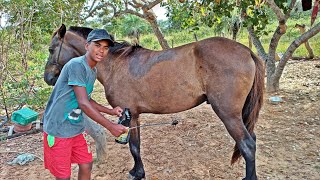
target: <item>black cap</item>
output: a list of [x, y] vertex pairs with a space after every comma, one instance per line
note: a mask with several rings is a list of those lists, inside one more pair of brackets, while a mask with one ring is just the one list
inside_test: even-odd
[[108, 40], [110, 44], [111, 47], [112, 45], [113, 47], [114, 43], [111, 37], [106, 30], [102, 29], [96, 29], [92, 30], [89, 34], [87, 38], [87, 42], [95, 41], [104, 40]]

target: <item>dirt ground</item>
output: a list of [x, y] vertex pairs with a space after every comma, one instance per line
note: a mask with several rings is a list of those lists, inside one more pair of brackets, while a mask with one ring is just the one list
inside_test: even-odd
[[[265, 100], [256, 129], [257, 141], [257, 174], [260, 179], [320, 179], [320, 77], [320, 60], [306, 61], [292, 61], [288, 62], [281, 80], [281, 91], [275, 94], [266, 94]], [[170, 126], [150, 127], [141, 129], [142, 146], [141, 151], [146, 173], [146, 179], [152, 180], [183, 179], [241, 179], [244, 175], [244, 160], [232, 166], [230, 164], [234, 143], [219, 119], [214, 113], [208, 104], [203, 104], [195, 108], [181, 113], [166, 115], [145, 114], [141, 115], [141, 123], [170, 122], [175, 119], [180, 123], [175, 127]], [[35, 179], [40, 180], [53, 179], [49, 172], [44, 169], [42, 159], [43, 154], [41, 133], [39, 133], [0, 142], [0, 179], [13, 180]], [[94, 163], [92, 178], [96, 180], [112, 179], [114, 180], [127, 179], [129, 170], [133, 167], [133, 160], [129, 152], [128, 145], [115, 144], [113, 137], [108, 133], [108, 156], [106, 162]], [[23, 166], [17, 165], [8, 165], [7, 162], [12, 161], [20, 152], [27, 152], [40, 157]], [[267, 99], [272, 96], [280, 96], [284, 101], [276, 105], [270, 104]], [[103, 99], [104, 95], [100, 86], [94, 96], [102, 103], [106, 103]], [[73, 165], [72, 179], [76, 179], [77, 173], [77, 166]], [[110, 118], [116, 121], [116, 117]]]

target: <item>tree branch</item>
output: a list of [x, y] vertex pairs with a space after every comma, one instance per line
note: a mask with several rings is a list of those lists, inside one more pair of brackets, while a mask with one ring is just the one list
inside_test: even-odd
[[124, 14], [127, 13], [132, 14], [144, 19], [145, 18], [144, 15], [132, 10], [128, 9], [127, 9], [123, 11], [119, 11], [120, 14]]
[[[286, 19], [284, 14], [280, 8], [275, 4], [274, 0], [266, 0], [266, 2], [276, 15], [279, 21], [285, 20]], [[294, 1], [296, 0], [292, 0]]]
[[108, 7], [113, 9], [113, 16], [111, 17], [115, 17], [118, 16], [118, 12], [116, 6], [113, 5], [113, 4], [106, 2], [106, 3], [98, 5], [94, 8], [89, 11], [88, 15], [83, 18], [84, 19], [86, 19], [90, 17], [93, 17], [94, 13], [99, 10], [102, 9], [107, 9]]
[[280, 77], [283, 72], [285, 66], [287, 62], [292, 56], [292, 55], [297, 48], [303, 43], [320, 32], [320, 22], [306, 32], [304, 33], [291, 43], [287, 50], [283, 56], [280, 60], [279, 64], [275, 72], [274, 77]]
[[144, 11], [146, 12], [150, 10], [155, 6], [163, 1], [164, 0], [156, 0], [152, 2], [143, 1], [141, 1], [145, 3], [144, 4], [140, 3], [135, 0], [131, 1], [134, 3], [130, 3], [130, 5], [136, 8], [140, 8]]
[[286, 15], [285, 14], [285, 19], [288, 19], [290, 16], [291, 12], [293, 9], [296, 3], [296, 0], [292, 0], [290, 6], [289, 4], [289, 9]]
[[145, 5], [141, 3], [140, 3], [135, 0], [132, 0], [132, 1], [136, 6], [141, 7]]
[[91, 5], [88, 11], [91, 12], [92, 12], [93, 9], [96, 2], [96, 0], [94, 0]]
[[268, 58], [268, 56], [265, 51], [258, 37], [255, 35], [254, 30], [252, 26], [248, 26], [250, 27], [247, 27], [247, 29], [249, 33], [251, 39], [258, 52], [259, 56], [266, 62]]
[[147, 5], [148, 9], [151, 9], [155, 6], [163, 1], [164, 0], [156, 0], [152, 2], [149, 2], [148, 7]]
[[98, 10], [102, 9], [104, 6], [105, 8], [104, 4], [100, 4], [102, 5], [99, 5], [94, 8], [93, 9], [93, 5], [89, 8], [91, 9], [88, 14], [88, 15], [83, 18], [83, 20], [84, 20], [90, 17], [93, 17], [94, 13]]
[[[143, 7], [143, 5], [139, 3], [134, 3], [128, 2], [129, 5], [135, 8], [139, 8]], [[129, 9], [127, 7], [126, 5], [126, 9]], [[135, 1], [134, 0], [134, 2], [135, 2]]]

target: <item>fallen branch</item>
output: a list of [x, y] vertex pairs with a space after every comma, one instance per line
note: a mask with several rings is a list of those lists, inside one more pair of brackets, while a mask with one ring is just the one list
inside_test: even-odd
[[19, 133], [16, 133], [10, 136], [5, 137], [1, 137], [0, 141], [3, 141], [14, 138], [25, 135], [35, 134], [36, 133], [44, 131], [41, 129], [35, 129], [35, 128], [28, 131]]

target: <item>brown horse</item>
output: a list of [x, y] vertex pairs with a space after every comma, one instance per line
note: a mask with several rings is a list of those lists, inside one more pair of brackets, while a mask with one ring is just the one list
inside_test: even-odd
[[[97, 65], [98, 73], [98, 80], [104, 85], [106, 97], [111, 106], [129, 107], [133, 116], [130, 126], [139, 126], [138, 116], [142, 113], [150, 113], [159, 114], [174, 113], [187, 110], [207, 101], [224, 124], [227, 130], [236, 143], [231, 163], [234, 163], [242, 154], [246, 163], [246, 179], [257, 179], [255, 161], [256, 146], [254, 128], [263, 100], [264, 78], [264, 69], [263, 62], [248, 48], [234, 41], [223, 38], [215, 37], [162, 51], [154, 51], [137, 46], [132, 46], [125, 42], [115, 42], [115, 47], [110, 47], [108, 58]], [[63, 24], [54, 34], [49, 49], [50, 53], [45, 72], [45, 80], [50, 86], [54, 84], [63, 65], [72, 58], [85, 54], [85, 46], [86, 37], [91, 29], [76, 27], [72, 27], [67, 31]], [[129, 143], [131, 152], [135, 163], [133, 168], [130, 172], [134, 179], [140, 179], [146, 176], [140, 154], [140, 129], [132, 129]]]

